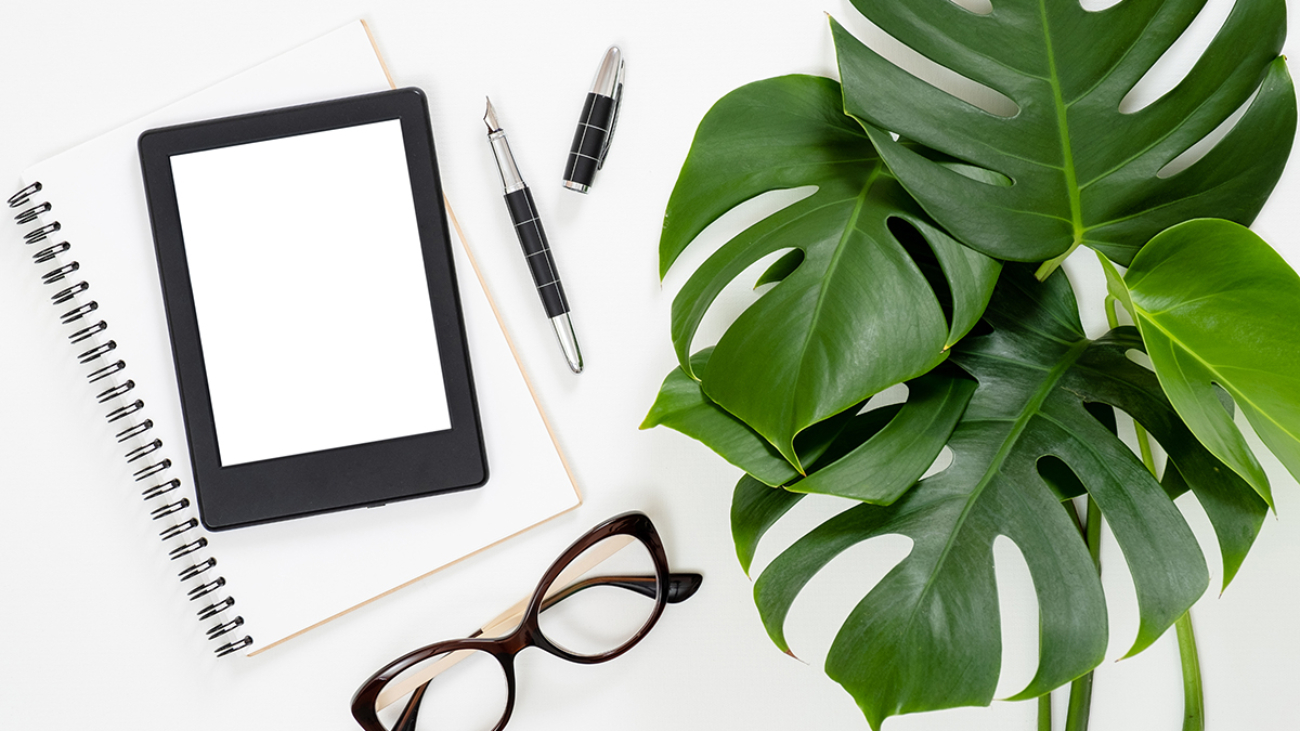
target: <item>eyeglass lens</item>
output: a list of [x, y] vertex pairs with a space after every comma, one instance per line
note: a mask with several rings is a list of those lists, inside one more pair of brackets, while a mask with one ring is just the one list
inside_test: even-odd
[[633, 640], [650, 620], [656, 605], [658, 583], [654, 562], [648, 548], [640, 541], [624, 535], [615, 535], [589, 547], [570, 565], [579, 565], [612, 549], [618, 550], [591, 571], [571, 581], [564, 581], [564, 576], [547, 590], [548, 599], [538, 620], [541, 633], [554, 644], [575, 655], [600, 655], [623, 647]]

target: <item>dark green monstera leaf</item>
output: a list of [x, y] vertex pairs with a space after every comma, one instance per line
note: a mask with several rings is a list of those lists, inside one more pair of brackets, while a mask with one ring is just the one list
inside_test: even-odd
[[[988, 300], [1001, 265], [963, 246], [938, 229], [889, 172], [858, 123], [842, 112], [840, 86], [832, 80], [807, 76], [789, 76], [749, 84], [721, 98], [702, 121], [669, 202], [660, 243], [661, 276], [706, 226], [743, 202], [769, 191], [816, 186], [814, 193], [756, 223], [719, 248], [688, 280], [673, 302], [672, 337], [681, 368], [687, 376], [701, 380], [704, 396], [767, 441], [799, 474], [807, 470], [793, 442], [800, 432], [848, 409], [885, 388], [926, 373], [946, 358], [948, 348], [974, 325]], [[690, 361], [691, 342], [704, 315], [723, 288], [754, 263], [786, 251], [759, 281], [777, 282], [732, 323], [709, 356], [707, 374], [702, 380]], [[939, 272], [928, 278], [901, 237], [913, 236]]]
[[[703, 443], [724, 459], [766, 484], [774, 486], [785, 484], [801, 476], [770, 443], [743, 422], [711, 401], [704, 393], [700, 382], [679, 367], [673, 369], [666, 378], [655, 401], [641, 426], [646, 429], [661, 425], [674, 429]], [[799, 434], [795, 446], [802, 463], [811, 464], [817, 460], [853, 415], [852, 410], [847, 410]], [[691, 371], [698, 376], [703, 376], [714, 348], [706, 348], [690, 358]]]
[[[1080, 243], [1126, 265], [1155, 233], [1190, 218], [1215, 217], [1250, 224], [1275, 184], [1288, 156], [1296, 126], [1295, 94], [1280, 51], [1285, 35], [1285, 0], [1239, 0], [1212, 43], [1182, 82], [1149, 106], [1131, 113], [1120, 112], [1120, 102], [1180, 36], [1205, 5], [1205, 0], [1126, 0], [1101, 11], [1085, 11], [1077, 0], [993, 0], [991, 14], [978, 15], [949, 0], [853, 0], [853, 5], [875, 25], [936, 63], [1008, 96], [1019, 110], [1008, 118], [989, 113], [932, 86], [880, 57], [832, 20], [847, 112], [861, 119], [891, 169], [934, 219], [971, 247], [998, 258], [1021, 261], [1053, 260], [1041, 270], [1043, 276]], [[1011, 186], [992, 186], [955, 173], [893, 141], [886, 130], [1009, 178]], [[1174, 175], [1160, 175], [1166, 166], [1221, 125], [1249, 100], [1243, 116], [1203, 158]]]
[[[934, 371], [909, 383], [906, 402], [857, 415], [854, 409], [846, 410], [802, 432], [794, 443], [802, 464], [814, 466], [805, 480], [755, 431], [708, 399], [699, 383], [678, 367], [669, 374], [641, 428], [663, 425], [695, 438], [760, 482], [772, 486], [790, 485], [792, 491], [837, 495], [878, 504], [890, 504], [913, 485], [938, 456], [970, 398], [975, 383], [967, 379], [954, 377], [950, 371]], [[706, 375], [712, 347], [690, 358], [695, 374]]]
[[[1203, 594], [1209, 576], [1197, 542], [1168, 494], [1136, 457], [1092, 412], [1100, 406], [1121, 409], [1143, 425], [1168, 453], [1181, 479], [1169, 476], [1171, 494], [1190, 488], [1210, 517], [1220, 541], [1226, 580], [1232, 578], [1257, 534], [1267, 507], [1251, 487], [1201, 446], [1178, 417], [1153, 374], [1127, 356], [1143, 346], [1135, 328], [1123, 327], [1094, 342], [1083, 335], [1069, 282], [1060, 272], [1039, 284], [1025, 265], [1006, 269], [984, 318], [992, 331], [963, 340], [950, 359], [979, 383], [948, 441], [953, 460], [946, 469], [919, 482], [889, 507], [862, 503], [835, 516], [796, 541], [763, 570], [755, 585], [755, 598], [770, 637], [788, 653], [783, 627], [790, 605], [811, 578], [839, 553], [874, 536], [899, 533], [914, 541], [910, 554], [867, 594], [846, 619], [829, 652], [826, 671], [854, 696], [874, 729], [888, 716], [965, 705], [988, 705], [997, 685], [1001, 652], [1000, 620], [992, 552], [995, 538], [1005, 536], [1017, 544], [1032, 575], [1039, 606], [1040, 654], [1036, 676], [1015, 698], [1036, 697], [1081, 675], [1101, 662], [1107, 642], [1107, 614], [1099, 578], [1065, 499], [1086, 491], [1098, 505], [1125, 557], [1136, 591], [1141, 622], [1130, 655], [1147, 647]], [[746, 569], [764, 532], [805, 495], [766, 486], [746, 476], [737, 487], [731, 519], [739, 556]]]

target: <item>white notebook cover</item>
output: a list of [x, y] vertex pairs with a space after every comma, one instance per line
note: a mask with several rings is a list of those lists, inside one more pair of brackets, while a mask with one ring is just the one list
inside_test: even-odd
[[[452, 217], [453, 250], [490, 471], [490, 481], [480, 489], [206, 535], [227, 593], [238, 601], [233, 613], [245, 617], [245, 627], [221, 641], [248, 633], [255, 640], [248, 653], [253, 655], [581, 504], [580, 493], [481, 282]], [[23, 183], [42, 182], [40, 198], [54, 205], [41, 223], [57, 220], [63, 225], [57, 239], [72, 242], [70, 256], [80, 262], [79, 277], [89, 281], [118, 348], [114, 356], [123, 359], [164, 445], [183, 490], [192, 491], [186, 442], [137, 150], [136, 139], [145, 129], [389, 89], [393, 86], [363, 23], [355, 22], [26, 170]], [[104, 475], [102, 483], [78, 489], [119, 490], [124, 500], [138, 500], [142, 488], [124, 467], [120, 474]], [[121, 530], [158, 532], [159, 524], [146, 520]], [[248, 180], [248, 206], [260, 205], [256, 180]], [[310, 289], [303, 289], [299, 305], [305, 313], [312, 308]], [[114, 447], [112, 426], [105, 426], [105, 445]], [[88, 401], [101, 389], [82, 383]], [[320, 367], [329, 368], [328, 348], [321, 350]], [[159, 561], [168, 561], [160, 544]]]

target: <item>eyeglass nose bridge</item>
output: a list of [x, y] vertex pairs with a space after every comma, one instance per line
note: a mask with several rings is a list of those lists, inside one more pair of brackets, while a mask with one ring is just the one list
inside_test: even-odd
[[[502, 731], [509, 721], [514, 709], [516, 698], [516, 687], [515, 658], [521, 650], [529, 646], [525, 638], [519, 637], [520, 643], [498, 643], [494, 646], [501, 652], [493, 652], [494, 656], [500, 664], [506, 681], [506, 700], [502, 715], [496, 726], [491, 731]], [[517, 629], [509, 637], [515, 637], [521, 634]], [[403, 731], [398, 728], [393, 731]]]
[[[492, 656], [500, 665], [506, 685], [506, 698], [501, 717], [491, 731], [502, 731], [512, 716], [517, 694], [515, 659], [525, 648], [536, 647], [563, 659], [569, 659], [568, 655], [541, 634], [536, 615], [532, 615], [532, 623], [527, 615], [522, 623], [508, 634], [497, 638], [487, 638], [475, 637], [449, 642], [442, 646], [441, 651], [449, 655], [459, 651], [471, 651], [484, 652]], [[408, 709], [391, 731], [414, 731], [423, 694], [428, 691], [430, 683], [437, 682], [435, 678], [424, 682], [415, 692], [408, 704]]]
[[[547, 638], [540, 627], [540, 614], [544, 607], [540, 602], [536, 607], [530, 606], [518, 626], [505, 636], [485, 639], [477, 637], [459, 641], [466, 645], [447, 648], [453, 652], [457, 649], [470, 649], [484, 651], [493, 656], [501, 666], [506, 683], [506, 700], [501, 718], [491, 731], [503, 731], [512, 715], [516, 699], [516, 678], [515, 659], [525, 649], [535, 647], [560, 659], [581, 664], [598, 664], [614, 659], [638, 644], [658, 621], [667, 602], [663, 600], [657, 602], [649, 618], [637, 635], [622, 646], [609, 652], [596, 655], [581, 655], [567, 651]], [[658, 584], [658, 593], [667, 597], [667, 566], [665, 561], [663, 566], [656, 566]], [[414, 731], [414, 715], [410, 726], [399, 725], [391, 731]], [[699, 585], [696, 581], [691, 588], [686, 590], [687, 597]], [[425, 682], [422, 691], [437, 678]]]
[[[474, 637], [440, 643], [424, 648], [423, 654], [429, 656], [443, 655], [452, 656], [458, 653], [483, 652], [493, 657], [501, 667], [506, 686], [506, 697], [501, 717], [491, 731], [502, 731], [511, 718], [516, 700], [516, 676], [514, 659], [523, 649], [532, 645], [522, 625], [501, 638]], [[359, 691], [352, 708], [354, 718], [365, 728], [383, 728], [377, 714], [380, 692], [387, 682], [408, 668], [399, 663], [390, 668], [391, 675], [386, 678], [376, 677]], [[422, 682], [412, 693], [405, 709], [390, 731], [415, 731], [419, 712], [423, 702], [423, 697], [437, 677]]]

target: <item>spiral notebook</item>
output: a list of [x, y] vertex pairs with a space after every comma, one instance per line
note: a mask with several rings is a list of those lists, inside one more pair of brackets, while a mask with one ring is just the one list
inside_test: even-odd
[[206, 530], [197, 517], [178, 392], [136, 148], [137, 137], [146, 129], [390, 89], [394, 87], [365, 25], [360, 20], [241, 73], [192, 96], [30, 168], [9, 205], [51, 304], [51, 326], [60, 328], [83, 372], [85, 397], [104, 418], [104, 440], [121, 455], [122, 471], [80, 489], [119, 490], [123, 500], [144, 500], [142, 523], [122, 530], [149, 530], [162, 540], [160, 556], [182, 582], [186, 609], [199, 617], [201, 633], [218, 656], [259, 653], [577, 506], [581, 495], [480, 278], [451, 210], [454, 258], [492, 480], [482, 489], [215, 533]]

